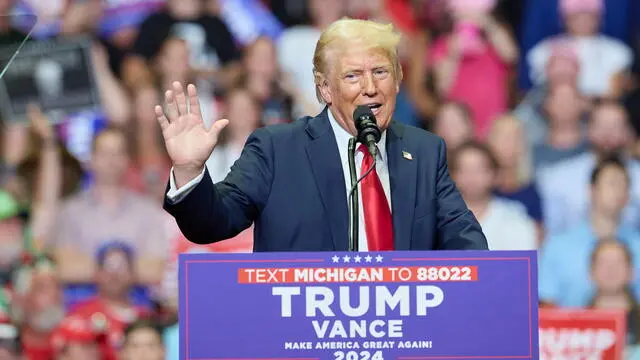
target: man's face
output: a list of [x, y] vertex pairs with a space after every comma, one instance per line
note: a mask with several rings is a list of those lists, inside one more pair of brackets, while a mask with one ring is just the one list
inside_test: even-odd
[[631, 281], [633, 277], [632, 268], [629, 263], [625, 252], [622, 247], [614, 245], [606, 245], [600, 249], [594, 260], [592, 270], [592, 278], [599, 291], [604, 294], [614, 294], [622, 292]]
[[452, 175], [457, 186], [463, 197], [467, 201], [477, 201], [486, 198], [490, 193], [494, 182], [495, 174], [494, 170], [491, 165], [490, 160], [486, 157], [484, 153], [474, 149], [467, 149], [459, 154], [457, 165]]
[[95, 147], [92, 158], [92, 166], [97, 182], [114, 184], [121, 182], [129, 165], [128, 160], [126, 140], [123, 135], [113, 132], [100, 134]]
[[473, 129], [471, 121], [460, 107], [452, 103], [442, 105], [435, 120], [434, 129], [435, 133], [443, 138], [449, 151], [453, 150], [466, 141], [470, 140], [473, 136]]
[[568, 33], [574, 36], [587, 36], [594, 35], [598, 32], [600, 23], [600, 13], [595, 11], [586, 11], [582, 12], [578, 12], [567, 15], [565, 19]]
[[271, 40], [267, 38], [258, 38], [249, 48], [244, 60], [247, 70], [251, 76], [258, 76], [264, 79], [274, 79], [278, 70], [277, 56], [275, 48]]
[[566, 56], [561, 56], [552, 56], [549, 60], [547, 71], [547, 77], [551, 88], [557, 87], [562, 84], [568, 84], [575, 87], [576, 86], [579, 70], [578, 60], [570, 58]]
[[230, 120], [228, 130], [236, 135], [240, 135], [248, 137], [260, 124], [261, 120], [261, 112], [256, 103], [251, 97], [250, 93], [246, 91], [237, 91], [229, 95], [227, 106], [228, 113], [227, 116]]
[[131, 268], [128, 257], [122, 251], [116, 250], [112, 250], [106, 255], [98, 276], [98, 284], [101, 292], [110, 296], [118, 297], [128, 292], [133, 282], [133, 277], [131, 273]]
[[65, 314], [58, 282], [54, 273], [40, 273], [34, 275], [32, 279], [31, 290], [27, 296], [26, 302], [27, 308], [26, 314], [29, 325], [34, 329], [41, 332], [45, 332], [52, 331], [62, 320]]
[[190, 52], [187, 44], [184, 40], [177, 38], [170, 38], [165, 43], [162, 49], [161, 55], [159, 59], [159, 66], [163, 77], [174, 77], [180, 79], [184, 79], [189, 75], [191, 70], [190, 65]]
[[157, 333], [150, 329], [145, 328], [141, 328], [130, 333], [127, 340], [123, 353], [123, 360], [161, 360], [165, 358], [165, 354], [162, 340]]
[[391, 60], [380, 51], [370, 50], [362, 45], [357, 43], [328, 54], [329, 60], [325, 78], [327, 83], [321, 87], [321, 92], [325, 101], [333, 111], [337, 121], [352, 134], [357, 133], [352, 117], [354, 111], [358, 105], [369, 105], [376, 118], [377, 123], [382, 130], [386, 129], [391, 120], [395, 107], [397, 95], [399, 91], [399, 84]]
[[629, 196], [629, 186], [625, 172], [620, 168], [616, 166], [608, 166], [603, 169], [594, 185], [592, 187], [592, 205], [596, 211], [613, 217], [619, 215], [627, 204]]
[[559, 126], [563, 127], [572, 126], [577, 126], [579, 123], [581, 115], [584, 109], [584, 105], [583, 101], [575, 85], [564, 83], [548, 90], [550, 91], [545, 101], [545, 108], [548, 114], [549, 120], [553, 126]]
[[632, 131], [628, 123], [627, 116], [624, 110], [621, 106], [616, 106], [608, 104], [597, 108], [593, 111], [589, 126], [588, 134], [589, 140], [596, 152], [600, 155], [605, 155], [623, 151], [630, 143]]

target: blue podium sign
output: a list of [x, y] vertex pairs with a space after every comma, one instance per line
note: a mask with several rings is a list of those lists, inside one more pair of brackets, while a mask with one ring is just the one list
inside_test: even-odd
[[263, 359], [402, 360], [437, 359], [538, 359], [537, 261], [535, 251], [453, 251], [352, 253], [324, 253], [180, 254], [180, 351], [182, 360]]

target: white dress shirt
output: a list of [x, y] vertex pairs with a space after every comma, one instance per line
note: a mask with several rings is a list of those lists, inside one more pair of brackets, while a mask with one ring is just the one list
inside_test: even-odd
[[[352, 135], [350, 134], [337, 123], [331, 111], [328, 111], [328, 115], [336, 140], [339, 151], [345, 183], [346, 192], [345, 201], [349, 204], [348, 194], [351, 187], [351, 181], [348, 160], [348, 143]], [[384, 191], [391, 210], [390, 182], [386, 152], [386, 131], [384, 131], [378, 144], [378, 149], [376, 165], [376, 169]], [[202, 179], [204, 175], [205, 168], [202, 173], [179, 189], [177, 189], [172, 168], [170, 179], [170, 188], [167, 193], [168, 200], [175, 203], [178, 202], [192, 190]], [[362, 202], [361, 186], [358, 187], [359, 197], [359, 251], [368, 251], [368, 247], [364, 216], [364, 210]], [[364, 156], [360, 151], [356, 151], [355, 158], [356, 169], [358, 178], [361, 176], [361, 167]]]

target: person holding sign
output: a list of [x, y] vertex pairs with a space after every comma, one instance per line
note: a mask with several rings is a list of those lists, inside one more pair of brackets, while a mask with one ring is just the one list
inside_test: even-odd
[[588, 307], [596, 309], [618, 309], [624, 311], [627, 315], [627, 337], [626, 342], [630, 345], [640, 345], [640, 305], [633, 290], [634, 262], [632, 251], [624, 243], [615, 239], [606, 239], [599, 242], [593, 251], [591, 258], [591, 278], [596, 289], [595, 294]]
[[359, 186], [360, 211], [358, 247], [359, 251], [488, 249], [487, 241], [478, 222], [466, 205], [449, 175], [444, 140], [430, 133], [391, 120], [403, 74], [397, 53], [399, 38], [391, 26], [363, 20], [341, 19], [326, 27], [317, 43], [313, 63], [317, 97], [326, 107], [315, 117], [305, 117], [291, 124], [269, 126], [257, 130], [250, 136], [239, 159], [223, 181], [213, 184], [205, 165], [228, 121], [222, 118], [207, 129], [203, 122], [194, 84], [184, 87], [176, 81], [166, 93], [166, 107], [156, 106], [155, 111], [162, 130], [167, 150], [173, 164], [164, 204], [165, 209], [175, 217], [182, 232], [192, 243], [209, 243], [233, 237], [255, 222], [254, 251], [346, 251], [349, 247], [349, 191], [351, 187], [348, 152], [349, 138], [362, 133], [362, 126], [376, 134], [356, 146], [355, 163], [358, 178], [365, 175]]

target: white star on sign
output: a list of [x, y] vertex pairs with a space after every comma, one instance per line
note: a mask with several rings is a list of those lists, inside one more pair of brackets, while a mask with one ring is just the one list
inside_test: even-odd
[[368, 256], [365, 256], [365, 260], [368, 264], [369, 263], [372, 261], [372, 257], [370, 255], [366, 255]]
[[332, 258], [333, 263], [339, 263], [340, 258], [336, 255], [335, 254]]
[[343, 262], [345, 263], [349, 263], [350, 261], [350, 257], [347, 255], [346, 254], [343, 258]]
[[383, 258], [381, 255], [377, 255], [376, 258], [376, 262], [382, 262]]
[[356, 263], [360, 263], [361, 261], [361, 257], [358, 255], [357, 254], [354, 258], [354, 260]]

